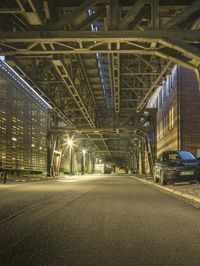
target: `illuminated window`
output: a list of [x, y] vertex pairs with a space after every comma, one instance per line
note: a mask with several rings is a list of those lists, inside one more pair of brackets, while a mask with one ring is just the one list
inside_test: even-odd
[[172, 107], [169, 111], [169, 130], [171, 130], [174, 126], [174, 107]]
[[172, 125], [172, 129], [174, 126], [174, 107], [172, 107], [171, 110], [171, 117]]

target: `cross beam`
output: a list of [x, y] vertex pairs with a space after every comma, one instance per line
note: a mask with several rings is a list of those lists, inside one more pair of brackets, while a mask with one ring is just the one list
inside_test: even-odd
[[168, 30], [156, 30], [134, 31], [109, 31], [105, 32], [101, 31], [96, 32], [86, 31], [39, 31], [17, 32], [0, 32], [0, 40], [5, 43], [29, 42], [45, 43], [64, 42], [76, 42], [99, 41], [113, 42], [136, 41], [145, 42], [150, 43], [160, 39], [168, 38], [172, 38], [185, 40], [189, 42], [194, 42], [192, 41], [200, 42], [200, 31], [196, 30], [172, 30], [166, 29]]

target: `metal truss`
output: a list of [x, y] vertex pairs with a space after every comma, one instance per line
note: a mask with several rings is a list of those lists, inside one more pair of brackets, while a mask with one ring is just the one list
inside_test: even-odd
[[[6, 56], [7, 62], [14, 66], [26, 80], [67, 122], [68, 130], [83, 130], [87, 138], [93, 141], [93, 136], [98, 139], [95, 143], [97, 149], [101, 150], [103, 154], [116, 155], [113, 146], [118, 147], [118, 152], [127, 156], [128, 161], [133, 151], [123, 150], [122, 145], [129, 146], [127, 142], [108, 141], [114, 132], [121, 132], [118, 137], [122, 139], [127, 129], [129, 134], [153, 130], [153, 125], [146, 128], [142, 123], [148, 119], [144, 117], [146, 105], [151, 96], [170, 70], [174, 63], [195, 71], [200, 85], [200, 21], [199, 16], [200, 0], [182, 1], [174, 0], [171, 6], [167, 0], [162, 1], [156, 0], [135, 0], [131, 5], [129, 1], [115, 0], [93, 0], [80, 1], [79, 5], [72, 1], [49, 1], [29, 0], [26, 5], [23, 0], [10, 1], [2, 0], [0, 4], [0, 53]], [[101, 84], [101, 79], [95, 54], [101, 54], [108, 83], [111, 110], [106, 105]], [[97, 31], [91, 31], [91, 25], [96, 25]], [[90, 9], [91, 16], [87, 16]]]
[[113, 55], [112, 53], [112, 71], [113, 83], [112, 81], [113, 87], [113, 95], [114, 109], [116, 113], [119, 113], [120, 111], [120, 55], [118, 53], [114, 53]]
[[[88, 123], [91, 128], [95, 128], [94, 117], [95, 113], [94, 109], [92, 110], [87, 109], [92, 107], [93, 106], [89, 103], [87, 103], [90, 99], [88, 96], [87, 92], [84, 87], [85, 86], [82, 86], [80, 77], [78, 77], [77, 82], [78, 84], [75, 85], [76, 80], [73, 80], [69, 72], [62, 61], [60, 60], [52, 60], [52, 62], [53, 64], [60, 76], [79, 108], [79, 109]], [[80, 89], [82, 93], [80, 96]], [[84, 102], [82, 98], [84, 98], [85, 102]], [[78, 89], [79, 87], [79, 91]]]

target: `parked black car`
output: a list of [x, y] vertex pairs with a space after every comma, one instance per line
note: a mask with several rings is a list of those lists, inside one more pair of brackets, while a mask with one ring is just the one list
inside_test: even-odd
[[155, 164], [154, 171], [154, 182], [156, 182], [160, 181], [162, 185], [169, 183], [183, 181], [193, 181], [195, 180], [200, 181], [200, 161], [193, 156], [190, 152], [181, 150], [176, 150], [172, 151], [166, 151], [161, 154]]

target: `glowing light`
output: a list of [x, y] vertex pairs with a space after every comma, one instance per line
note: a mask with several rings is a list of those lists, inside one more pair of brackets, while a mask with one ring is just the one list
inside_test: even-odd
[[73, 135], [70, 139], [69, 135], [66, 140], [66, 143], [64, 145], [66, 144], [71, 147], [75, 145], [73, 138]]
[[17, 140], [14, 136], [12, 139], [13, 141], [17, 141]]
[[73, 143], [72, 139], [69, 139], [67, 142], [68, 145], [71, 146], [73, 145]]
[[82, 150], [82, 154], [85, 155], [87, 152], [87, 150], [83, 148]]

